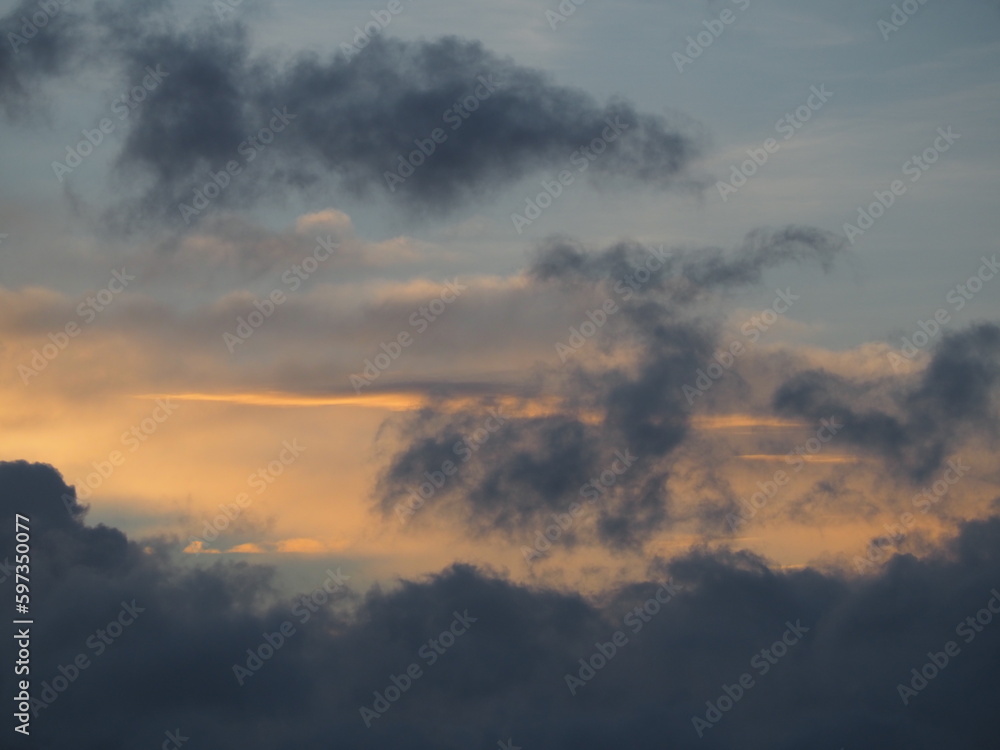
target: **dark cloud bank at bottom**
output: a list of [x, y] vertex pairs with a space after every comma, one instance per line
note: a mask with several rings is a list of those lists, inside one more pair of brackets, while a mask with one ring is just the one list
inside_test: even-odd
[[[41, 699], [45, 683], [65, 688], [32, 721], [30, 739], [14, 734], [13, 710], [8, 713], [5, 747], [124, 749], [161, 746], [168, 731], [180, 730], [186, 748], [496, 748], [499, 739], [523, 748], [889, 748], [996, 747], [1000, 624], [986, 608], [1000, 585], [1000, 518], [966, 524], [947, 548], [928, 560], [897, 556], [867, 579], [851, 580], [808, 570], [780, 574], [750, 555], [696, 553], [650, 570], [650, 581], [607, 594], [600, 607], [575, 594], [526, 588], [462, 564], [394, 590], [338, 594], [303, 623], [291, 600], [278, 601], [265, 566], [225, 563], [198, 570], [179, 566], [157, 544], [136, 543], [114, 528], [86, 526], [82, 507], [61, 498], [71, 491], [49, 465], [0, 462], [0, 502], [7, 529], [0, 537], [0, 559], [14, 563], [14, 513], [30, 516], [32, 617], [31, 692]], [[296, 631], [240, 686], [233, 669], [288, 620]], [[8, 644], [1, 672], [4, 696], [14, 696], [14, 651]], [[0, 589], [13, 614], [14, 574], [5, 566]], [[414, 663], [420, 674], [397, 696], [393, 690]], [[955, 644], [944, 668], [926, 668], [931, 653], [940, 664], [951, 640]], [[617, 640], [616, 653], [591, 674], [579, 659], [598, 665]], [[925, 687], [901, 700], [898, 683]], [[366, 728], [362, 707], [381, 712]], [[82, 653], [88, 665], [74, 673], [71, 667]], [[914, 680], [912, 668], [935, 676]], [[375, 692], [397, 700], [376, 703]]]

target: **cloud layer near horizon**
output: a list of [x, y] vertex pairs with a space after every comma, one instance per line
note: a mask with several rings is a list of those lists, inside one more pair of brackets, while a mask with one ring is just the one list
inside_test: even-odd
[[[854, 746], [877, 742], [881, 748], [929, 749], [953, 744], [986, 747], [994, 733], [990, 708], [1000, 698], [992, 667], [1000, 656], [999, 622], [955, 630], [989, 605], [1000, 578], [1000, 519], [969, 523], [944, 549], [926, 558], [896, 557], [871, 577], [856, 580], [810, 570], [781, 574], [750, 554], [696, 552], [674, 561], [652, 561], [647, 580], [605, 593], [598, 603], [573, 594], [512, 584], [486, 571], [459, 565], [425, 580], [405, 581], [390, 590], [338, 591], [303, 623], [292, 602], [273, 588], [269, 568], [225, 563], [197, 570], [177, 565], [156, 540], [132, 541], [113, 528], [87, 526], [80, 506], [60, 499], [70, 492], [50, 466], [0, 463], [0, 506], [7, 518], [19, 512], [32, 518], [34, 655], [32, 678], [36, 697], [81, 653], [89, 663], [34, 721], [35, 746], [64, 746], [85, 737], [92, 746], [149, 746], [177, 727], [195, 746], [285, 747], [304, 750], [329, 746], [330, 736], [349, 749], [403, 744], [421, 748], [495, 747], [499, 739], [525, 747], [607, 747], [626, 734], [634, 747], [776, 748]], [[951, 639], [961, 652], [904, 706], [898, 689]], [[421, 677], [367, 729], [359, 709], [372, 704], [412, 662], [421, 666]], [[296, 628], [287, 640], [241, 687], [233, 669], [287, 620]], [[702, 716], [745, 673], [751, 674], [755, 685], [700, 738], [691, 717]], [[566, 679], [620, 630], [627, 639], [608, 664], [571, 692]], [[432, 660], [420, 648], [451, 625], [456, 613], [476, 619], [451, 647]], [[115, 637], [96, 635], [132, 601], [142, 611]], [[784, 636], [793, 643], [780, 658], [760, 654]], [[0, 556], [14, 558], [13, 540], [4, 535]], [[11, 675], [5, 671], [2, 689], [14, 693]], [[789, 624], [797, 626], [799, 636], [785, 636]]]

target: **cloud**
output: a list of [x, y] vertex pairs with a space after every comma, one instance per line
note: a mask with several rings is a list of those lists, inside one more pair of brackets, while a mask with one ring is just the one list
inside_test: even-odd
[[[0, 508], [8, 519], [18, 512], [30, 517], [32, 556], [32, 694], [41, 698], [45, 683], [63, 688], [32, 724], [32, 737], [41, 745], [66, 746], [84, 736], [109, 748], [149, 746], [176, 728], [198, 745], [270, 748], [277, 735], [285, 748], [325, 748], [333, 735], [344, 748], [386, 747], [492, 747], [499, 737], [527, 747], [602, 747], [625, 741], [634, 748], [813, 747], [861, 746], [874, 740], [886, 748], [986, 747], [995, 733], [991, 708], [1000, 697], [994, 674], [1000, 654], [1000, 625], [987, 609], [1000, 578], [1000, 519], [969, 523], [943, 550], [926, 558], [895, 557], [875, 577], [852, 579], [807, 569], [782, 574], [750, 554], [695, 552], [672, 562], [654, 561], [646, 580], [615, 589], [592, 601], [575, 594], [512, 584], [493, 573], [459, 565], [422, 580], [358, 594], [342, 587], [311, 609], [276, 593], [269, 568], [246, 563], [193, 568], [175, 563], [162, 542], [130, 540], [114, 528], [85, 526], [84, 513], [52, 467], [18, 462], [0, 464]], [[746, 672], [755, 683], [699, 740], [691, 717], [702, 716]], [[953, 640], [959, 652], [904, 706], [897, 689]], [[367, 730], [361, 712], [414, 663], [422, 673]], [[616, 654], [571, 693], [565, 676], [580, 677], [580, 659], [588, 660], [621, 631]], [[475, 619], [443, 654], [422, 649], [458, 616]], [[281, 644], [239, 684], [232, 668], [267, 641]], [[771, 665], [763, 655], [792, 624], [800, 640]], [[88, 660], [71, 681], [54, 680], [80, 653]], [[107, 627], [125, 607], [138, 611], [123, 631]], [[10, 561], [15, 553], [12, 533], [0, 537], [0, 556]], [[5, 693], [15, 694], [11, 670], [0, 679]], [[8, 573], [0, 586], [11, 598], [14, 578]], [[275, 635], [286, 621], [295, 629], [281, 641]], [[956, 631], [969, 616], [983, 623]]]
[[0, 46], [0, 96], [6, 117], [15, 121], [25, 121], [37, 97], [32, 90], [47, 78], [62, 75], [70, 69], [70, 64], [76, 57], [83, 41], [76, 32], [81, 19], [76, 9], [59, 2], [46, 3], [44, 8], [35, 0], [22, 0], [0, 20], [0, 27], [5, 43]]
[[[9, 51], [0, 52], [0, 85], [9, 92], [30, 95], [25, 81], [79, 74], [97, 64], [130, 78], [149, 68], [161, 72], [164, 80], [131, 112], [129, 129], [115, 162], [128, 192], [108, 217], [126, 229], [159, 220], [183, 228], [205, 216], [195, 191], [200, 189], [214, 206], [247, 207], [265, 194], [272, 199], [300, 190], [345, 190], [358, 197], [379, 197], [416, 214], [444, 214], [474, 200], [483, 200], [531, 175], [551, 176], [568, 167], [577, 150], [603, 138], [599, 158], [582, 158], [590, 181], [606, 185], [638, 185], [660, 189], [674, 185], [700, 149], [701, 136], [661, 115], [644, 113], [619, 98], [601, 104], [584, 91], [552, 82], [547, 75], [486, 50], [480, 43], [449, 36], [431, 41], [407, 41], [377, 36], [353, 57], [339, 51], [326, 57], [304, 53], [281, 63], [271, 56], [251, 54], [247, 27], [232, 19], [220, 23], [203, 16], [184, 29], [159, 11], [159, 3], [99, 5], [99, 22], [77, 21], [70, 31], [62, 15], [15, 60]], [[75, 48], [61, 46], [63, 37], [73, 40]], [[612, 122], [618, 136], [607, 138]]]
[[925, 481], [937, 471], [948, 456], [971, 431], [988, 436], [996, 436], [998, 420], [997, 388], [1000, 383], [1000, 326], [983, 323], [958, 332], [947, 333], [935, 349], [930, 364], [914, 379], [888, 378], [857, 380], [818, 370], [800, 372], [787, 379], [774, 393], [774, 406], [778, 413], [814, 419], [836, 416], [845, 423], [842, 439], [865, 449], [877, 451], [885, 460], [916, 482]]
[[[406, 445], [392, 460], [375, 491], [380, 512], [422, 521], [441, 512], [455, 515], [480, 534], [498, 530], [514, 537], [529, 535], [590, 494], [596, 481], [602, 501], [593, 518], [598, 542], [616, 550], [635, 547], [684, 513], [676, 508], [667, 485], [673, 453], [687, 439], [693, 403], [683, 388], [693, 386], [699, 369], [708, 366], [717, 347], [718, 324], [699, 316], [698, 304], [726, 290], [758, 283], [764, 270], [784, 262], [816, 259], [826, 269], [844, 244], [840, 238], [807, 227], [752, 231], [734, 253], [715, 249], [675, 255], [625, 241], [595, 253], [566, 238], [544, 243], [527, 275], [541, 295], [551, 288], [574, 290], [598, 303], [580, 321], [560, 353], [566, 365], [543, 371], [533, 397], [557, 397], [565, 406], [560, 413], [511, 419], [482, 445], [482, 460], [467, 458], [461, 443], [488, 418], [489, 401], [460, 414], [436, 414], [429, 408], [399, 427]], [[423, 502], [411, 495], [448, 461], [459, 464], [459, 470]], [[613, 467], [617, 451], [634, 453], [636, 459], [611, 487], [600, 486], [600, 473]], [[401, 502], [430, 508], [417, 515], [399, 509]], [[563, 536], [571, 545], [584, 530], [577, 527]], [[589, 341], [579, 332], [594, 328]], [[602, 308], [602, 295], [613, 306]], [[699, 511], [714, 516], [718, 508]]]

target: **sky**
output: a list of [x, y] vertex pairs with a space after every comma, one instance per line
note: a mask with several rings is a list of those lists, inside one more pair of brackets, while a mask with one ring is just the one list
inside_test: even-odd
[[3, 692], [28, 708], [6, 726], [10, 747], [361, 748], [922, 748], [991, 746], [1000, 642], [1000, 477], [994, 458], [1000, 433], [1000, 219], [994, 207], [1000, 163], [1000, 3], [975, 0], [888, 3], [740, 0], [677, 3], [507, 0], [482, 6], [407, 0], [381, 2], [40, 0], [0, 6], [0, 507], [0, 587], [9, 598], [30, 594], [30, 638], [4, 653]]

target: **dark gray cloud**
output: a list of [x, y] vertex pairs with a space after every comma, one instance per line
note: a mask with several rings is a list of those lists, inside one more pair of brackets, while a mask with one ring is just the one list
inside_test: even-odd
[[[663, 265], [653, 270], [650, 279], [635, 279], [635, 293], [649, 295], [654, 292], [668, 292], [667, 300], [674, 305], [691, 302], [701, 295], [709, 295], [721, 288], [734, 288], [760, 283], [764, 271], [786, 263], [808, 261], [818, 262], [824, 271], [828, 271], [846, 243], [839, 236], [813, 227], [790, 225], [779, 229], [763, 228], [750, 231], [736, 249], [706, 248], [684, 252], [662, 251]], [[634, 276], [637, 268], [645, 267], [652, 251], [640, 243], [623, 241], [597, 253], [591, 252], [580, 243], [570, 238], [552, 238], [541, 247], [529, 272], [533, 278], [543, 281], [557, 281], [564, 284], [590, 284], [612, 282]]]
[[921, 482], [932, 476], [964, 437], [974, 434], [995, 436], [1000, 419], [997, 400], [1000, 381], [1000, 327], [985, 322], [957, 332], [947, 333], [935, 349], [929, 365], [913, 383], [894, 378], [890, 384], [880, 381], [855, 381], [820, 370], [812, 370], [795, 374], [778, 388], [774, 396], [774, 406], [779, 413], [817, 420], [836, 416], [845, 423], [845, 429], [838, 438], [879, 454], [914, 481]]
[[[481, 44], [452, 37], [417, 44], [379, 36], [350, 61], [339, 55], [328, 61], [311, 58], [301, 59], [286, 71], [269, 75], [258, 66], [254, 76], [264, 74], [266, 82], [252, 93], [258, 107], [286, 106], [298, 116], [285, 153], [300, 157], [283, 168], [291, 182], [308, 182], [332, 171], [353, 191], [364, 194], [387, 191], [385, 171], [399, 171], [399, 156], [406, 158], [438, 127], [447, 139], [403, 182], [394, 184], [394, 197], [420, 210], [442, 211], [474, 197], [483, 197], [530, 174], [568, 167], [573, 152], [599, 138], [616, 117], [627, 128], [589, 168], [589, 175], [600, 181], [616, 178], [655, 187], [667, 187], [697, 151], [694, 139], [659, 116], [641, 113], [622, 100], [601, 104], [582, 91], [555, 84], [546, 75], [489, 52]], [[467, 101], [474, 110], [456, 114], [455, 105]]]
[[[220, 23], [207, 14], [183, 29], [162, 11], [162, 2], [97, 5], [92, 21], [73, 26], [62, 15], [15, 60], [7, 49], [0, 53], [0, 87], [11, 95], [28, 94], [26, 80], [86, 71], [96, 64], [129, 78], [150, 67], [162, 66], [169, 75], [132, 114], [129, 130], [116, 162], [128, 200], [109, 214], [118, 225], [133, 226], [158, 219], [184, 224], [198, 222], [205, 209], [195, 191], [207, 187], [211, 206], [247, 206], [266, 193], [271, 200], [286, 195], [289, 189], [346, 190], [357, 196], [384, 198], [389, 205], [420, 213], [446, 213], [471, 200], [486, 198], [533, 174], [550, 179], [563, 169], [584, 170], [571, 161], [576, 153], [593, 183], [664, 188], [673, 185], [699, 149], [700, 135], [659, 115], [638, 112], [630, 103], [616, 99], [601, 104], [582, 90], [556, 84], [547, 75], [486, 50], [480, 43], [453, 37], [413, 42], [377, 36], [352, 57], [331, 47], [329, 55], [304, 54], [287, 61], [250, 54], [246, 28], [231, 17]], [[601, 153], [592, 160], [576, 152], [597, 139]], [[199, 210], [181, 213], [180, 203]]]
[[55, 0], [45, 3], [44, 7], [35, 0], [22, 0], [0, 20], [0, 32], [4, 40], [0, 47], [0, 101], [8, 118], [15, 121], [24, 120], [33, 110], [37, 94], [32, 90], [42, 81], [68, 72], [72, 61], [77, 58], [82, 43], [81, 18], [76, 8]]
[[136, 55], [127, 52], [145, 47], [146, 37], [174, 23], [169, 17], [171, 0], [137, 0], [133, 3], [111, 0], [21, 0], [0, 22], [4, 43], [0, 48], [0, 101], [8, 118], [16, 122], [31, 122], [39, 109], [48, 103], [48, 83], [61, 78], [78, 82], [85, 73], [97, 70], [104, 75], [122, 73], [127, 77], [138, 71], [126, 68]]
[[[1000, 518], [967, 524], [942, 552], [922, 560], [896, 556], [871, 578], [853, 580], [809, 570], [781, 574], [747, 553], [695, 554], [651, 566], [649, 580], [606, 593], [599, 605], [573, 594], [523, 587], [467, 566], [455, 566], [423, 581], [407, 581], [394, 590], [338, 595], [303, 624], [272, 586], [269, 569], [250, 565], [222, 565], [196, 570], [174, 564], [160, 542], [134, 542], [113, 528], [85, 526], [81, 509], [60, 499], [71, 492], [50, 466], [0, 463], [0, 506], [6, 519], [20, 512], [32, 518], [32, 692], [37, 696], [81, 652], [90, 662], [33, 722], [30, 747], [134, 748], [160, 746], [168, 729], [190, 738], [185, 747], [326, 749], [333, 738], [343, 748], [495, 748], [499, 739], [524, 748], [723, 748], [880, 747], [912, 750], [993, 746], [1000, 646], [1000, 621], [985, 609], [1000, 581]], [[240, 687], [231, 668], [290, 618], [297, 631]], [[422, 674], [368, 730], [359, 712], [415, 662]], [[747, 672], [755, 683], [699, 740], [691, 717], [700, 716]], [[897, 690], [952, 640], [960, 650], [905, 706]], [[613, 658], [572, 694], [565, 681], [621, 630], [625, 640]], [[465, 611], [477, 620], [432, 665], [420, 649]], [[133, 601], [143, 611], [98, 654], [96, 634]], [[781, 658], [761, 654], [785, 634], [789, 624], [806, 630]], [[14, 557], [12, 533], [0, 536], [0, 559]], [[15, 694], [11, 669], [4, 669], [0, 684], [6, 695]], [[11, 602], [14, 578], [7, 574], [0, 588]], [[955, 629], [978, 615], [984, 624]], [[13, 664], [11, 645], [5, 647], [6, 664]]]
[[[548, 417], [513, 418], [483, 445], [480, 456], [466, 458], [456, 446], [486, 418], [487, 400], [479, 410], [439, 414], [429, 411], [400, 424], [406, 447], [392, 460], [377, 488], [378, 507], [389, 516], [449, 460], [459, 465], [455, 473], [420, 505], [421, 512], [405, 516], [419, 524], [441, 513], [455, 514], [481, 534], [495, 529], [521, 539], [552, 521], [552, 513], [564, 513], [571, 503], [586, 500], [593, 492], [585, 487], [614, 465], [616, 451], [634, 453], [635, 459], [601, 495], [595, 522], [599, 542], [615, 549], [634, 548], [672, 519], [681, 519], [665, 487], [672, 454], [687, 438], [692, 409], [683, 387], [694, 385], [697, 371], [711, 361], [718, 343], [718, 323], [699, 314], [698, 302], [710, 300], [725, 291], [758, 283], [764, 270], [791, 261], [816, 260], [826, 269], [844, 243], [836, 237], [808, 227], [752, 231], [736, 251], [713, 249], [672, 254], [625, 241], [596, 253], [569, 239], [555, 239], [542, 246], [529, 272], [541, 295], [551, 286], [586, 289], [588, 301], [605, 297], [616, 305], [613, 313], [581, 307], [578, 332], [591, 324], [597, 333], [564, 337], [565, 366], [544, 375], [533, 396], [558, 397], [564, 410]], [[597, 366], [596, 355], [634, 353], [633, 365]], [[562, 537], [565, 544], [573, 544], [585, 524], [576, 525]], [[708, 505], [696, 512], [715, 518], [724, 510]]]

